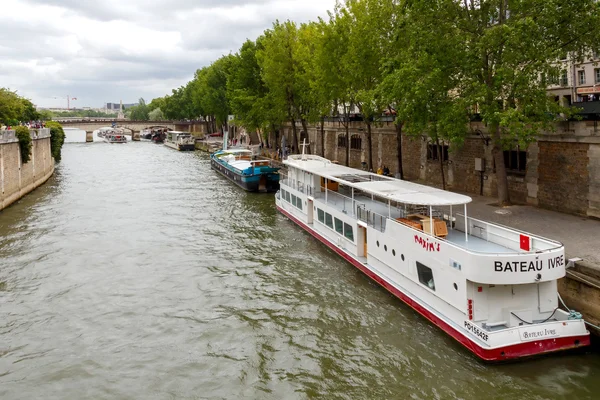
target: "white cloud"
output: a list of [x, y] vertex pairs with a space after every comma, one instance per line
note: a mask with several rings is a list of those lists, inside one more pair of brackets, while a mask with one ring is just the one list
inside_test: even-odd
[[206, 66], [224, 54], [235, 53], [246, 39], [255, 39], [277, 19], [303, 22], [325, 16], [327, 11], [333, 9], [336, 0], [308, 0], [300, 1], [278, 0], [103, 0], [2, 0], [3, 27], [0, 31], [0, 87], [9, 87], [42, 106], [66, 106], [66, 95], [77, 97], [76, 106], [100, 107], [106, 102], [134, 102], [141, 96], [147, 100], [170, 93], [171, 89], [181, 86], [191, 79], [196, 69]]

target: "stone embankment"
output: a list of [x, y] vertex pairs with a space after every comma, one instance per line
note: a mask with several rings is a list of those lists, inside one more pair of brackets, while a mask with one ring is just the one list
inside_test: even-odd
[[32, 142], [31, 158], [27, 164], [22, 164], [21, 159], [19, 142], [15, 135], [15, 131], [0, 131], [0, 210], [8, 206], [45, 182], [51, 177], [54, 171], [54, 161], [51, 154], [51, 141], [50, 128], [30, 130]]

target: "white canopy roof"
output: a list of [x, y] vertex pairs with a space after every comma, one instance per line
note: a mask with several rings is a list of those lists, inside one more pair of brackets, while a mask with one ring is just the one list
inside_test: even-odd
[[299, 169], [349, 186], [385, 199], [406, 204], [433, 206], [443, 206], [467, 204], [472, 201], [471, 197], [415, 183], [375, 174], [336, 164], [322, 157], [311, 155], [305, 155], [303, 160], [301, 155], [289, 156], [284, 163], [290, 167]]

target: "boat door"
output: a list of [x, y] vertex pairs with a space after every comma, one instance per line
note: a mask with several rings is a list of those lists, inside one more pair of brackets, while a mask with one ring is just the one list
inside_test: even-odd
[[367, 257], [368, 252], [367, 251], [367, 228], [361, 225], [357, 225], [357, 256], [362, 257]]
[[307, 198], [307, 223], [309, 224], [313, 224], [313, 212], [314, 210], [313, 199], [309, 198]]
[[260, 176], [259, 183], [259, 191], [266, 191], [267, 189], [267, 176], [263, 174]]

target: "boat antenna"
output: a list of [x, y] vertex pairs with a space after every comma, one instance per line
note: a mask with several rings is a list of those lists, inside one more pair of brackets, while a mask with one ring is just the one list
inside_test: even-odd
[[302, 153], [301, 160], [305, 161], [306, 159], [305, 155], [306, 157], [305, 150], [307, 145], [308, 147], [308, 144], [306, 142], [306, 138], [304, 138], [303, 141], [302, 145], [301, 143], [302, 149]]

